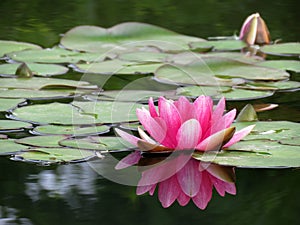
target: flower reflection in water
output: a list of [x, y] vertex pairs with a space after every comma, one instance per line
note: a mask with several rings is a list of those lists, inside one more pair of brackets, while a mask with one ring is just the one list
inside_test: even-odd
[[207, 96], [200, 96], [192, 103], [188, 101], [185, 97], [181, 97], [176, 101], [168, 100], [162, 97], [159, 98], [157, 111], [152, 99], [149, 100], [149, 111], [144, 108], [136, 110], [139, 120], [150, 136], [140, 128], [138, 129], [141, 139], [116, 128], [116, 132], [127, 141], [139, 148], [123, 159], [117, 164], [116, 169], [122, 169], [137, 164], [141, 174], [137, 189], [138, 195], [148, 192], [152, 196], [158, 185], [158, 195], [163, 207], [169, 207], [176, 199], [181, 206], [187, 205], [190, 199], [201, 209], [205, 209], [212, 196], [213, 186], [221, 196], [225, 196], [225, 192], [236, 195], [234, 167], [225, 167], [210, 163], [205, 163], [197, 160], [192, 157], [193, 151], [208, 152], [218, 154], [219, 151], [232, 145], [239, 141], [253, 129], [253, 126], [249, 126], [235, 133], [235, 127], [230, 127], [236, 115], [236, 110], [234, 109], [223, 115], [225, 108], [225, 98], [221, 99], [214, 109], [213, 102], [211, 98]]

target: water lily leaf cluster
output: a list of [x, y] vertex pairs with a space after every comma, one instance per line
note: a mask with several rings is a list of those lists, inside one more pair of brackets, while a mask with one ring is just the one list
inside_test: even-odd
[[[280, 91], [297, 91], [300, 87], [300, 82], [291, 79], [291, 73], [296, 78], [300, 70], [299, 66], [300, 44], [296, 42], [288, 43], [278, 43], [259, 47], [255, 56], [245, 43], [233, 37], [221, 40], [209, 40], [177, 33], [167, 29], [145, 23], [129, 22], [119, 24], [109, 28], [94, 26], [80, 26], [72, 28], [61, 37], [59, 45], [46, 48], [30, 43], [0, 40], [0, 115], [1, 155], [10, 156], [14, 160], [44, 163], [57, 163], [78, 162], [94, 158], [97, 152], [129, 150], [133, 147], [125, 143], [112, 132], [115, 126], [135, 132], [139, 124], [135, 113], [137, 108], [148, 107], [144, 104], [151, 96], [155, 101], [161, 96], [171, 99], [176, 99], [180, 96], [187, 96], [192, 99], [200, 95], [209, 95], [215, 100], [224, 97], [230, 101], [254, 100], [269, 97]], [[273, 154], [275, 159], [267, 162], [265, 167], [291, 166], [296, 167], [298, 154], [296, 150], [299, 130], [298, 124], [286, 122], [250, 122], [256, 124], [255, 130], [242, 142], [219, 154], [213, 162], [223, 165], [263, 167], [263, 159], [261, 164], [254, 164], [256, 157], [269, 156]], [[239, 164], [234, 163], [233, 157], [242, 157]], [[20, 68], [24, 64], [28, 70], [20, 74]], [[288, 163], [288, 159], [294, 153], [295, 159]], [[247, 123], [236, 123], [237, 128]], [[266, 144], [266, 149], [260, 148], [260, 144]], [[288, 158], [283, 158], [285, 150]]]

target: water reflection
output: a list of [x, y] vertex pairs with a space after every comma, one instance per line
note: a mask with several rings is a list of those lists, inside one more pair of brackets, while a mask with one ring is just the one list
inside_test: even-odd
[[83, 163], [72, 167], [68, 166], [62, 166], [57, 168], [57, 170], [44, 170], [34, 175], [29, 175], [25, 184], [25, 192], [32, 201], [36, 201], [39, 200], [42, 193], [46, 191], [47, 196], [51, 198], [52, 197], [54, 198], [58, 196], [63, 198], [72, 208], [76, 208], [81, 207], [74, 201], [73, 194], [74, 192], [80, 195], [95, 195], [95, 180], [98, 175], [90, 169], [87, 164]]

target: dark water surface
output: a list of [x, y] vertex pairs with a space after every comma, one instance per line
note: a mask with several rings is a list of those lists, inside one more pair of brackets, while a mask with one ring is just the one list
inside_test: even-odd
[[[299, 169], [264, 170], [260, 169], [237, 169], [237, 196], [231, 196], [221, 197], [215, 193], [206, 210], [202, 211], [191, 203], [185, 207], [180, 207], [177, 203], [166, 209], [162, 208], [156, 196], [135, 196], [135, 188], [114, 183], [102, 177], [92, 170], [87, 163], [72, 165], [65, 165], [54, 167], [39, 167], [34, 165], [10, 161], [5, 158], [0, 158], [0, 225], [12, 224], [33, 225], [82, 225], [107, 224], [111, 225], [126, 224], [161, 225], [207, 224], [254, 225], [299, 224], [300, 199], [299, 195], [300, 177]], [[87, 24], [108, 27], [124, 21], [137, 21], [155, 24], [183, 33], [206, 38], [210, 36], [229, 36], [238, 31], [244, 19], [253, 12], [259, 12], [268, 24], [273, 40], [281, 38], [285, 41], [300, 41], [299, 24], [299, 2], [294, 0], [254, 1], [185, 1], [169, 0], [155, 1], [151, 0], [143, 1], [133, 0], [125, 1], [121, 0], [115, 1], [77, 0], [69, 1], [47, 0], [26, 1], [10, 0], [0, 0], [0, 39], [25, 41], [39, 44], [45, 47], [51, 47], [59, 42], [59, 34], [65, 32], [74, 26]], [[300, 121], [300, 96], [299, 92], [278, 93], [274, 96], [257, 102], [270, 102], [280, 104], [279, 108], [270, 112], [262, 113], [260, 118], [278, 120]], [[228, 103], [228, 107], [239, 107], [247, 102], [240, 103]], [[300, 81], [299, 74], [294, 74], [292, 79]]]

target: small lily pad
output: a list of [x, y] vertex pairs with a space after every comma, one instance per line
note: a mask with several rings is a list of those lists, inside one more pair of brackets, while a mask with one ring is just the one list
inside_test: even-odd
[[265, 61], [257, 63], [257, 65], [268, 67], [271, 67], [277, 69], [292, 71], [299, 73], [300, 71], [300, 61], [292, 60], [269, 60]]
[[135, 22], [128, 22], [119, 24], [107, 29], [95, 26], [79, 26], [71, 29], [61, 38], [61, 43], [65, 48], [90, 52], [104, 52], [105, 50], [134, 48], [135, 47], [140, 48], [149, 46], [158, 48], [165, 51], [180, 51], [184, 49], [188, 49], [188, 43], [197, 41], [201, 41], [204, 39], [179, 34], [169, 30], [156, 26], [148, 24]]
[[[59, 98], [72, 98], [77, 97], [75, 96], [85, 93], [82, 91], [72, 89], [68, 89], [48, 90], [36, 90], [22, 89], [18, 89], [0, 88], [0, 98], [9, 98], [11, 99], [7, 101], [12, 101], [12, 99], [17, 99], [22, 98], [34, 100], [32, 99], [41, 99], [39, 100], [46, 99], [54, 99], [52, 100]], [[1, 99], [0, 102], [2, 101]]]
[[227, 58], [215, 57], [203, 57], [199, 59], [199, 60], [189, 64], [184, 65], [174, 64], [167, 64], [160, 67], [155, 71], [155, 76], [159, 81], [185, 84], [200, 85], [216, 85], [227, 86], [223, 80], [223, 83], [217, 80], [217, 79], [241, 78], [249, 80], [257, 80], [272, 81], [283, 80], [289, 78], [289, 74], [285, 71], [261, 66], [256, 66], [252, 64], [244, 63], [240, 61], [232, 60]]
[[146, 107], [146, 106], [138, 103], [132, 102], [115, 102], [105, 101], [89, 102], [85, 102], [75, 101], [71, 104], [73, 105], [81, 110], [81, 114], [84, 115], [93, 115], [95, 118], [95, 122], [98, 123], [116, 123], [133, 121], [137, 121], [136, 110], [138, 108]]
[[239, 50], [245, 47], [246, 47], [246, 45], [243, 41], [237, 40], [219, 40], [219, 41], [193, 42], [189, 44], [191, 49], [192, 50], [198, 52], [198, 51], [202, 52], [204, 48], [212, 47], [213, 50], [220, 51], [228, 51]]
[[14, 154], [17, 152], [21, 151], [27, 148], [26, 146], [19, 144], [15, 143], [13, 139], [0, 139], [0, 146], [1, 144], [0, 152], [0, 156], [6, 156]]
[[249, 125], [255, 124], [255, 126], [251, 133], [244, 138], [244, 140], [251, 140], [264, 139], [268, 140], [277, 141], [284, 139], [294, 138], [299, 137], [300, 133], [300, 124], [298, 123], [291, 122], [285, 121], [261, 121], [257, 122], [243, 122], [235, 123], [234, 126], [236, 126], [238, 130]]
[[71, 104], [53, 103], [48, 104], [36, 105], [32, 105], [19, 108], [13, 110], [13, 116], [21, 120], [26, 121], [30, 121], [34, 123], [45, 124], [68, 125], [97, 124], [104, 123], [117, 123], [129, 121], [137, 121], [136, 108], [140, 108], [144, 105], [134, 103], [116, 102], [96, 101], [98, 102], [83, 102], [75, 101]]
[[63, 79], [49, 78], [33, 77], [31, 78], [1, 78], [0, 87], [0, 88], [21, 89], [30, 89], [37, 90], [41, 89], [70, 88], [77, 89], [75, 88], [81, 89], [85, 89], [96, 90], [99, 88], [98, 87], [94, 85], [90, 85], [90, 83], [83, 81], [79, 81]]
[[57, 48], [47, 49], [41, 49], [27, 50], [10, 53], [6, 55], [11, 58], [13, 60], [18, 62], [41, 63], [76, 63], [80, 61], [88, 62], [103, 61], [106, 56], [104, 54], [94, 53], [85, 53], [73, 51], [68, 50], [55, 47]]
[[1, 57], [5, 54], [16, 51], [19, 51], [27, 49], [41, 49], [41, 47], [37, 45], [30, 43], [22, 42], [10, 41], [4, 40], [0, 40], [0, 57]]
[[155, 99], [156, 99], [161, 96], [169, 96], [173, 94], [174, 95], [173, 91], [167, 91], [163, 92], [158, 91], [138, 90], [116, 90], [114, 91], [106, 91], [100, 92], [99, 96], [91, 95], [87, 95], [86, 97], [87, 99], [98, 100], [108, 100], [112, 101], [131, 102], [148, 102], [149, 97], [153, 97]]
[[[0, 93], [0, 111], [1, 112], [7, 111], [15, 107], [20, 103], [26, 101], [23, 99], [5, 99], [1, 98], [2, 97]], [[0, 92], [1, 94], [1, 89]]]
[[29, 149], [26, 151], [21, 152], [15, 155], [12, 159], [12, 160], [37, 163], [41, 165], [57, 164], [66, 163], [72, 163], [86, 161], [94, 157], [95, 157], [95, 153], [91, 151], [82, 150], [69, 148], [35, 148], [33, 149]]
[[35, 147], [52, 148], [57, 148], [61, 147], [58, 142], [66, 138], [66, 136], [64, 135], [45, 135], [43, 136], [32, 136], [19, 139], [18, 138], [15, 142], [19, 144], [27, 145]]
[[261, 48], [261, 51], [267, 54], [278, 55], [298, 56], [300, 56], [300, 43], [292, 42], [288, 43], [283, 43], [271, 45], [266, 45]]
[[43, 126], [37, 126], [34, 130], [35, 133], [45, 135], [57, 134], [60, 135], [85, 135], [96, 134], [100, 134], [104, 133], [109, 132], [110, 128], [110, 127], [105, 125], [85, 126], [66, 126], [50, 125], [47, 125]]
[[78, 138], [71, 138], [60, 141], [60, 144], [63, 146], [74, 148], [86, 149], [100, 151], [119, 151], [126, 150], [130, 148], [133, 148], [134, 146], [129, 144], [122, 139], [123, 138], [115, 137], [108, 137], [92, 136], [88, 136], [90, 137]]
[[166, 61], [168, 57], [172, 56], [172, 54], [165, 53], [159, 52], [155, 52], [138, 51], [134, 52], [131, 52], [120, 54], [118, 57], [120, 60], [138, 62], [164, 62]]
[[159, 63], [139, 63], [126, 61], [116, 60], [107, 60], [109, 61], [97, 62], [99, 63], [85, 64], [76, 64], [77, 69], [81, 72], [87, 73], [91, 73], [107, 75], [122, 74], [130, 75], [130, 74], [134, 75], [139, 74], [153, 74], [156, 69], [163, 64]]
[[95, 119], [95, 115], [83, 114], [79, 113], [80, 109], [76, 108], [69, 104], [55, 103], [49, 103], [51, 104], [33, 105], [27, 106], [15, 109], [12, 115], [21, 120], [26, 121], [30, 121], [34, 123], [45, 124], [60, 124], [64, 125], [83, 124], [91, 124], [99, 122]]
[[[44, 64], [32, 63], [28, 63], [27, 65], [30, 69], [34, 75], [43, 76], [51, 76], [64, 74], [68, 72], [68, 68], [60, 65], [50, 64]], [[17, 68], [22, 64], [18, 63], [12, 63], [8, 64], [1, 64], [0, 67], [0, 74], [15, 75]]]
[[287, 81], [269, 82], [265, 82], [262, 81], [258, 82], [247, 82], [246, 84], [237, 86], [235, 87], [238, 88], [246, 89], [257, 90], [273, 91], [282, 90], [289, 90], [296, 89], [300, 87], [300, 82], [294, 81]]
[[296, 167], [300, 167], [300, 150], [299, 146], [283, 145], [277, 142], [264, 140], [253, 140], [251, 141], [241, 141], [231, 147], [227, 150], [222, 151], [218, 153], [196, 153], [192, 156], [199, 160], [206, 162], [212, 162], [220, 165], [253, 168], [279, 168]]
[[221, 99], [219, 98], [224, 97], [228, 100], [234, 101], [247, 100], [257, 99], [261, 98], [268, 97], [274, 94], [274, 92], [270, 91], [258, 91], [239, 89], [228, 87], [220, 87], [196, 86], [189, 86], [185, 87], [182, 87], [177, 89], [177, 95], [182, 95], [187, 96], [196, 97], [200, 95], [208, 95], [214, 97], [212, 98]]
[[4, 131], [19, 130], [32, 128], [32, 124], [20, 121], [8, 120], [0, 120], [0, 131]]

